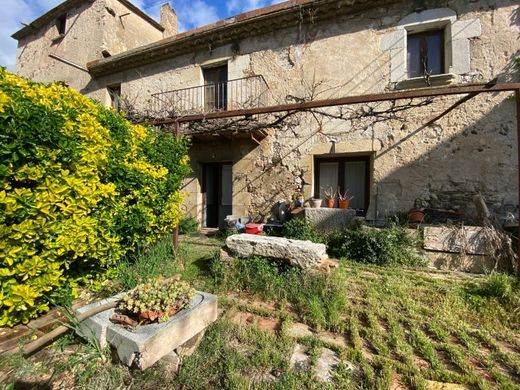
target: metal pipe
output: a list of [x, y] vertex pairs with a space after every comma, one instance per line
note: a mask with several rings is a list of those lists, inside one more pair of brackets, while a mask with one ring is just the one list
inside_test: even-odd
[[71, 61], [58, 56], [53, 54], [49, 54], [49, 57], [59, 61], [75, 68], [85, 72], [88, 73], [89, 73], [88, 69]]

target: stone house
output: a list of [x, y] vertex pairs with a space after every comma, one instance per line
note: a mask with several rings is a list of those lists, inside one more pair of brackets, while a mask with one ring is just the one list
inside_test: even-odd
[[[17, 74], [41, 81], [60, 80], [107, 105], [129, 104], [133, 110], [156, 119], [277, 105], [285, 103], [474, 83], [518, 81], [515, 59], [520, 55], [520, 6], [516, 0], [363, 0], [293, 0], [232, 17], [191, 31], [177, 32], [178, 18], [169, 5], [162, 6], [160, 23], [155, 21], [126, 0], [68, 0], [12, 35], [18, 42]], [[226, 215], [248, 215], [268, 211], [276, 201], [290, 199], [294, 191], [302, 191], [306, 198], [323, 197], [325, 188], [337, 188], [354, 196], [350, 206], [370, 220], [380, 220], [393, 213], [410, 209], [416, 199], [431, 207], [473, 213], [472, 198], [481, 193], [490, 207], [501, 214], [518, 209], [518, 179], [515, 104], [510, 93], [485, 93], [449, 110], [462, 96], [446, 96], [324, 108], [285, 116], [285, 112], [183, 123], [180, 130], [192, 139], [190, 154], [193, 173], [185, 184], [187, 210], [207, 227], [219, 226]]]

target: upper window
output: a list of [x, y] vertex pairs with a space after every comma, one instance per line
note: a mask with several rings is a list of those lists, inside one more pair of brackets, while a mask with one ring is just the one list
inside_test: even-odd
[[227, 65], [203, 69], [203, 74], [205, 86], [204, 88], [205, 102], [205, 107], [206, 111], [219, 111], [227, 109], [227, 93], [228, 71]]
[[58, 33], [60, 36], [64, 35], [66, 31], [67, 15], [65, 14], [56, 19], [56, 26]]
[[436, 75], [445, 73], [444, 64], [444, 30], [436, 30], [412, 34], [408, 34], [407, 39], [407, 66], [409, 78]]

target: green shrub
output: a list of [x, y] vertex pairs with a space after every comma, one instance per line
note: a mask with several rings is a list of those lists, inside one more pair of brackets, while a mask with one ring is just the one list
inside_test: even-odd
[[484, 282], [478, 284], [474, 287], [472, 292], [483, 297], [495, 298], [502, 302], [507, 303], [515, 299], [520, 300], [520, 282], [514, 276], [501, 273], [493, 273], [487, 277]]
[[77, 283], [98, 283], [121, 257], [151, 243], [168, 231], [180, 220], [180, 183], [189, 170], [185, 142], [153, 129], [131, 124], [114, 111], [102, 107], [75, 91], [56, 83], [47, 85], [27, 81], [0, 68], [0, 230], [0, 326], [24, 322], [49, 309], [49, 301], [63, 302], [72, 299]]
[[415, 238], [403, 228], [396, 226], [392, 226], [384, 229], [361, 228], [339, 231], [331, 234], [328, 243], [328, 250], [331, 255], [340, 258], [347, 258], [351, 260], [363, 263], [381, 265], [398, 265], [417, 266], [424, 263], [415, 252], [415, 248], [417, 244], [417, 239]]
[[197, 219], [193, 217], [190, 216], [181, 220], [179, 224], [179, 233], [182, 234], [189, 234], [197, 232], [199, 228], [199, 224]]
[[283, 231], [283, 236], [287, 238], [301, 240], [307, 240], [318, 243], [325, 243], [326, 239], [324, 234], [318, 231], [304, 218], [294, 218], [284, 224]]

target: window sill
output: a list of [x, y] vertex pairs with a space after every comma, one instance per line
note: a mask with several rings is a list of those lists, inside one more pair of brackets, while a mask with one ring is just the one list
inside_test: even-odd
[[457, 76], [454, 74], [447, 74], [433, 75], [429, 77], [429, 85], [424, 77], [420, 77], [412, 78], [398, 82], [396, 85], [396, 89], [399, 90], [409, 89], [424, 88], [435, 86], [443, 86], [452, 84], [456, 82]]

